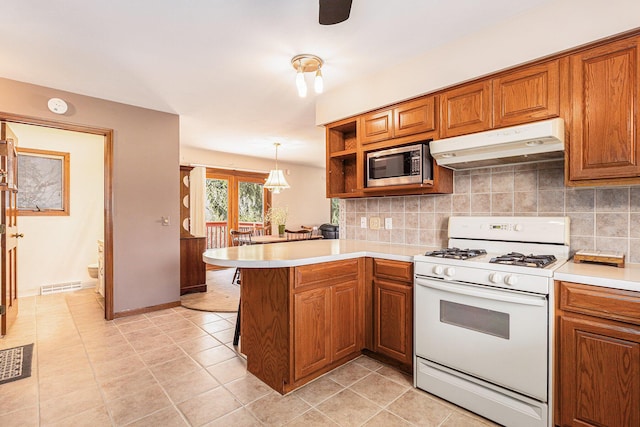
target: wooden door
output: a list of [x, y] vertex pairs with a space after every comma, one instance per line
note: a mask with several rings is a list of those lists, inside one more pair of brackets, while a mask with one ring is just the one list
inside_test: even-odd
[[559, 116], [560, 93], [559, 60], [555, 60], [544, 64], [536, 65], [504, 75], [493, 80], [493, 109], [494, 127], [510, 126]]
[[392, 358], [409, 366], [412, 362], [412, 325], [413, 321], [412, 310], [412, 287], [406, 284], [394, 283], [389, 281], [376, 279], [373, 284], [374, 292], [374, 299], [373, 303], [374, 311], [374, 351]]
[[562, 316], [560, 327], [561, 341], [559, 354], [560, 360], [560, 426], [600, 426], [617, 427], [640, 426], [640, 328], [621, 323], [585, 317]]
[[358, 289], [358, 281], [357, 279], [338, 285], [331, 287], [332, 328], [331, 332], [332, 340], [332, 354], [333, 362], [353, 353], [361, 351], [359, 326], [362, 324], [359, 322]]
[[587, 50], [570, 57], [571, 93], [573, 115], [571, 127], [569, 173], [569, 180], [610, 179], [636, 177], [640, 176], [640, 143], [639, 139], [640, 113], [639, 109], [640, 85], [640, 51], [637, 38], [630, 38]]
[[461, 87], [444, 92], [440, 98], [440, 103], [441, 111], [440, 118], [441, 122], [440, 127], [440, 138], [451, 137], [471, 133], [487, 130], [492, 127], [491, 88], [491, 80], [485, 80], [479, 82], [465, 85]]
[[[1, 286], [1, 299], [0, 303], [2, 312], [0, 319], [0, 335], [6, 335], [8, 331], [18, 314], [17, 275], [17, 240], [20, 235], [17, 228], [17, 210], [16, 206], [17, 192], [10, 190], [0, 190], [0, 229], [1, 251], [0, 264], [2, 269]], [[16, 150], [12, 148], [17, 144], [17, 139], [7, 124], [3, 121], [0, 125], [0, 139], [7, 147], [11, 146], [11, 150]], [[12, 168], [5, 173], [11, 174], [17, 170]], [[16, 153], [6, 153], [12, 157]]]
[[331, 363], [331, 297], [330, 288], [322, 288], [298, 293], [294, 296], [294, 363], [295, 367], [294, 372], [295, 380], [299, 380]]

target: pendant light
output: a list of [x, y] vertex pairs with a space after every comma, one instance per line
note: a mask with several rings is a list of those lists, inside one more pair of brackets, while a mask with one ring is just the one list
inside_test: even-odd
[[316, 55], [302, 54], [292, 58], [291, 63], [294, 68], [297, 72], [296, 77], [296, 86], [298, 91], [298, 95], [303, 98], [307, 96], [307, 86], [305, 80], [304, 73], [311, 72], [315, 72], [314, 89], [317, 94], [322, 93], [323, 89], [323, 76], [320, 68], [323, 66], [323, 60]]
[[275, 142], [276, 154], [275, 158], [276, 162], [275, 169], [271, 170], [267, 179], [263, 187], [272, 191], [272, 193], [277, 194], [283, 189], [291, 188], [287, 182], [284, 176], [283, 171], [278, 168], [278, 147], [282, 144]]

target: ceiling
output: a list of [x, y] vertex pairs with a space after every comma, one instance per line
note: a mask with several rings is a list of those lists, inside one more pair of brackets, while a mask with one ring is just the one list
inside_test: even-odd
[[104, 1], [68, 0], [61, 2], [46, 0], [4, 0], [2, 10], [3, 24], [0, 28], [0, 76], [118, 102], [179, 114], [181, 145], [273, 159], [275, 141], [281, 142], [279, 158], [287, 162], [324, 167], [324, 130], [316, 126], [312, 74], [308, 75], [309, 95], [303, 99], [297, 96], [294, 70], [289, 61], [298, 53], [311, 53], [324, 59], [325, 96], [354, 80], [396, 65], [436, 47], [492, 26], [549, 0], [354, 0], [350, 19], [338, 25], [324, 26], [318, 25], [318, 0], [114, 0]]

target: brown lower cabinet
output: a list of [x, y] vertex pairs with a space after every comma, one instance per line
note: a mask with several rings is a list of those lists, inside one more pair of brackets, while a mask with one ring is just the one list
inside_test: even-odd
[[190, 236], [180, 238], [180, 295], [192, 292], [206, 292], [207, 288], [206, 281], [206, 265], [202, 259], [202, 255], [206, 250], [206, 237], [199, 237]]
[[566, 282], [557, 282], [558, 308], [557, 312], [556, 383], [556, 401], [555, 424], [562, 426], [598, 426], [617, 427], [640, 426], [640, 292], [634, 292]]
[[286, 393], [361, 354], [364, 328], [362, 283], [364, 275], [364, 258], [346, 260], [293, 267], [260, 269], [254, 268], [243, 269], [243, 283], [241, 289], [241, 352], [247, 356], [247, 369], [278, 392]]
[[370, 291], [369, 301], [370, 299], [371, 321], [364, 324], [371, 327], [369, 337], [366, 341], [368, 349], [372, 351], [371, 356], [377, 357], [386, 362], [392, 363], [407, 372], [411, 373], [413, 368], [413, 263], [373, 258], [368, 258], [367, 263], [367, 281]]

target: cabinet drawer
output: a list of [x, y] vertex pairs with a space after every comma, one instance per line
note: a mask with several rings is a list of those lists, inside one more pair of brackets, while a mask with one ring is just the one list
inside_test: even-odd
[[332, 281], [332, 285], [336, 280], [341, 278], [347, 280], [358, 275], [358, 258], [353, 259], [345, 260], [323, 263], [306, 265], [295, 268], [295, 288], [326, 281]]
[[564, 311], [568, 311], [614, 320], [640, 325], [640, 292], [627, 291], [565, 282], [560, 282], [560, 309]]
[[378, 278], [384, 278], [411, 283], [413, 282], [413, 263], [374, 258], [373, 263], [373, 273]]

